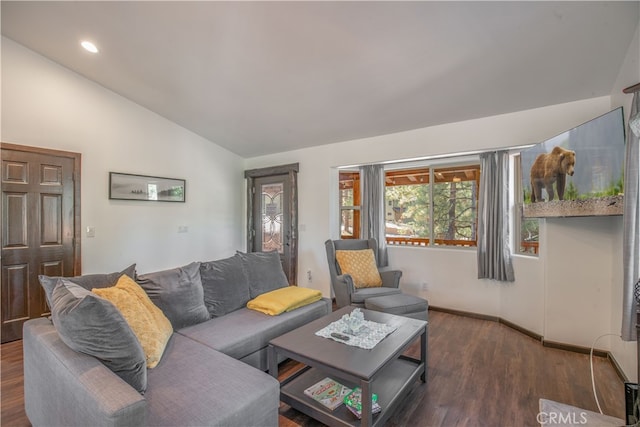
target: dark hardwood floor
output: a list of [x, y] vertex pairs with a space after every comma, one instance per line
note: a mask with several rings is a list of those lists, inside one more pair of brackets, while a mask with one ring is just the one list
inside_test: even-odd
[[[593, 411], [598, 411], [591, 388], [589, 356], [564, 350], [545, 347], [538, 341], [497, 322], [469, 318], [447, 313], [431, 311], [429, 331], [429, 367], [427, 384], [416, 383], [405, 402], [387, 422], [387, 427], [406, 426], [537, 426], [538, 398], [546, 398]], [[24, 412], [22, 358], [22, 345], [20, 341], [1, 345], [1, 409], [0, 426], [30, 426]], [[605, 414], [624, 418], [624, 384], [606, 358], [594, 357], [594, 370], [600, 404]], [[318, 426], [322, 424], [281, 403], [279, 426]], [[299, 364], [289, 361], [280, 365], [280, 375], [284, 376], [299, 368]], [[415, 345], [407, 351], [415, 357], [419, 356], [419, 346]]]

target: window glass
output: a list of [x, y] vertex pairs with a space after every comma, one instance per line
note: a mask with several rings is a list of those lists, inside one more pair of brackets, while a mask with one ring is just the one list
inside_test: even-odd
[[521, 222], [520, 237], [519, 253], [537, 255], [539, 246], [539, 220], [535, 218], [523, 218]]
[[341, 239], [359, 238], [360, 220], [360, 213], [359, 172], [340, 172], [339, 177], [340, 218]]
[[388, 244], [425, 246], [431, 243], [435, 245], [475, 246], [477, 229], [477, 208], [480, 168], [478, 164], [451, 167], [424, 168], [388, 171], [386, 177], [385, 211], [386, 215], [386, 235]]
[[524, 218], [523, 213], [523, 202], [526, 198], [530, 198], [530, 192], [523, 188], [521, 180], [521, 158], [519, 154], [513, 157], [513, 174], [512, 178], [514, 190], [513, 195], [514, 199], [513, 203], [515, 212], [513, 220], [513, 232], [515, 240], [515, 246], [513, 250], [514, 253], [530, 255], [538, 255], [539, 247], [539, 220], [536, 218]]
[[443, 245], [475, 246], [477, 237], [477, 210], [479, 179], [479, 167], [475, 165], [462, 167], [441, 169], [434, 169], [433, 204], [434, 244]]
[[430, 184], [429, 169], [413, 169], [398, 171], [387, 171], [385, 179], [385, 199], [386, 235], [388, 244], [401, 244], [424, 245], [428, 244], [431, 227], [430, 202]]
[[[427, 246], [431, 244], [453, 246], [476, 246], [477, 224], [477, 212], [480, 168], [478, 163], [458, 166], [429, 168], [425, 167], [385, 171], [385, 226], [387, 243], [391, 245]], [[340, 172], [339, 189], [341, 219], [340, 224], [342, 238], [359, 238], [360, 216], [359, 172]]]

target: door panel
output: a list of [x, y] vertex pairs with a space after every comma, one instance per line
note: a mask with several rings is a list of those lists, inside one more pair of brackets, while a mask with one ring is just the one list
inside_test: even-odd
[[80, 275], [79, 228], [79, 185], [74, 178], [79, 171], [80, 155], [76, 154], [2, 144], [2, 252], [1, 267], [2, 291], [0, 308], [2, 323], [2, 343], [22, 338], [22, 324], [28, 319], [48, 315], [49, 311], [43, 291], [37, 278], [39, 274], [66, 276]]
[[41, 245], [45, 245], [49, 246], [62, 244], [62, 229], [63, 225], [62, 212], [62, 199], [61, 195], [42, 194], [40, 206], [41, 210], [40, 217], [42, 222], [41, 227]]
[[7, 221], [3, 221], [3, 248], [10, 248], [25, 247], [28, 245], [27, 240], [27, 194], [23, 193], [7, 193], [3, 192], [3, 203], [4, 209], [3, 214], [3, 218], [12, 218], [11, 222]]
[[278, 252], [285, 272], [289, 271], [290, 263], [290, 234], [288, 230], [290, 222], [287, 214], [290, 210], [289, 203], [286, 196], [289, 192], [286, 182], [287, 175], [277, 176], [256, 178], [254, 182], [255, 190], [254, 216], [256, 220], [254, 245], [252, 250], [266, 252], [274, 250]]
[[7, 318], [11, 320], [17, 320], [27, 318], [29, 313], [29, 309], [25, 295], [29, 295], [28, 284], [28, 265], [15, 265], [6, 269], [7, 280], [5, 281], [6, 285], [6, 292], [9, 302], [7, 314]]

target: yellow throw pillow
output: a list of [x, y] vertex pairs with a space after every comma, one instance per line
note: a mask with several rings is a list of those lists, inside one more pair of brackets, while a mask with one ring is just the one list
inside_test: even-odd
[[145, 354], [148, 368], [153, 368], [159, 363], [167, 343], [173, 331], [170, 322], [162, 312], [149, 298], [144, 290], [132, 279], [126, 275], [122, 275], [115, 286], [106, 288], [95, 288], [91, 291], [114, 304], [121, 313], [140, 342]]
[[247, 308], [271, 315], [276, 315], [293, 310], [312, 303], [321, 299], [322, 295], [320, 291], [307, 288], [303, 288], [295, 286], [290, 286], [263, 293], [247, 303]]
[[376, 263], [374, 254], [372, 249], [365, 249], [363, 250], [336, 250], [336, 258], [343, 274], [349, 274], [352, 278], [356, 288], [373, 287], [381, 287], [382, 281]]

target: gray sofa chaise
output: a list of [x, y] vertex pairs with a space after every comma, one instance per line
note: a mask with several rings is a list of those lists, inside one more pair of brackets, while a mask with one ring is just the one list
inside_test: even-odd
[[[267, 344], [271, 339], [325, 315], [331, 311], [330, 299], [325, 298], [274, 317], [245, 307], [247, 301], [267, 292], [287, 285], [278, 257], [267, 253], [246, 254], [238, 253], [232, 257], [222, 260], [190, 264], [180, 268], [137, 276], [136, 281], [171, 322], [173, 331], [157, 366], [142, 373], [146, 375], [146, 390], [141, 393], [96, 357], [73, 350], [65, 342], [66, 338], [47, 317], [25, 322], [23, 335], [24, 357], [25, 407], [28, 418], [34, 426], [278, 426], [279, 382], [267, 374]], [[124, 271], [107, 275], [92, 275], [65, 279], [85, 289], [111, 287], [123, 274], [135, 276], [135, 265]], [[62, 279], [39, 276], [50, 306]]]

